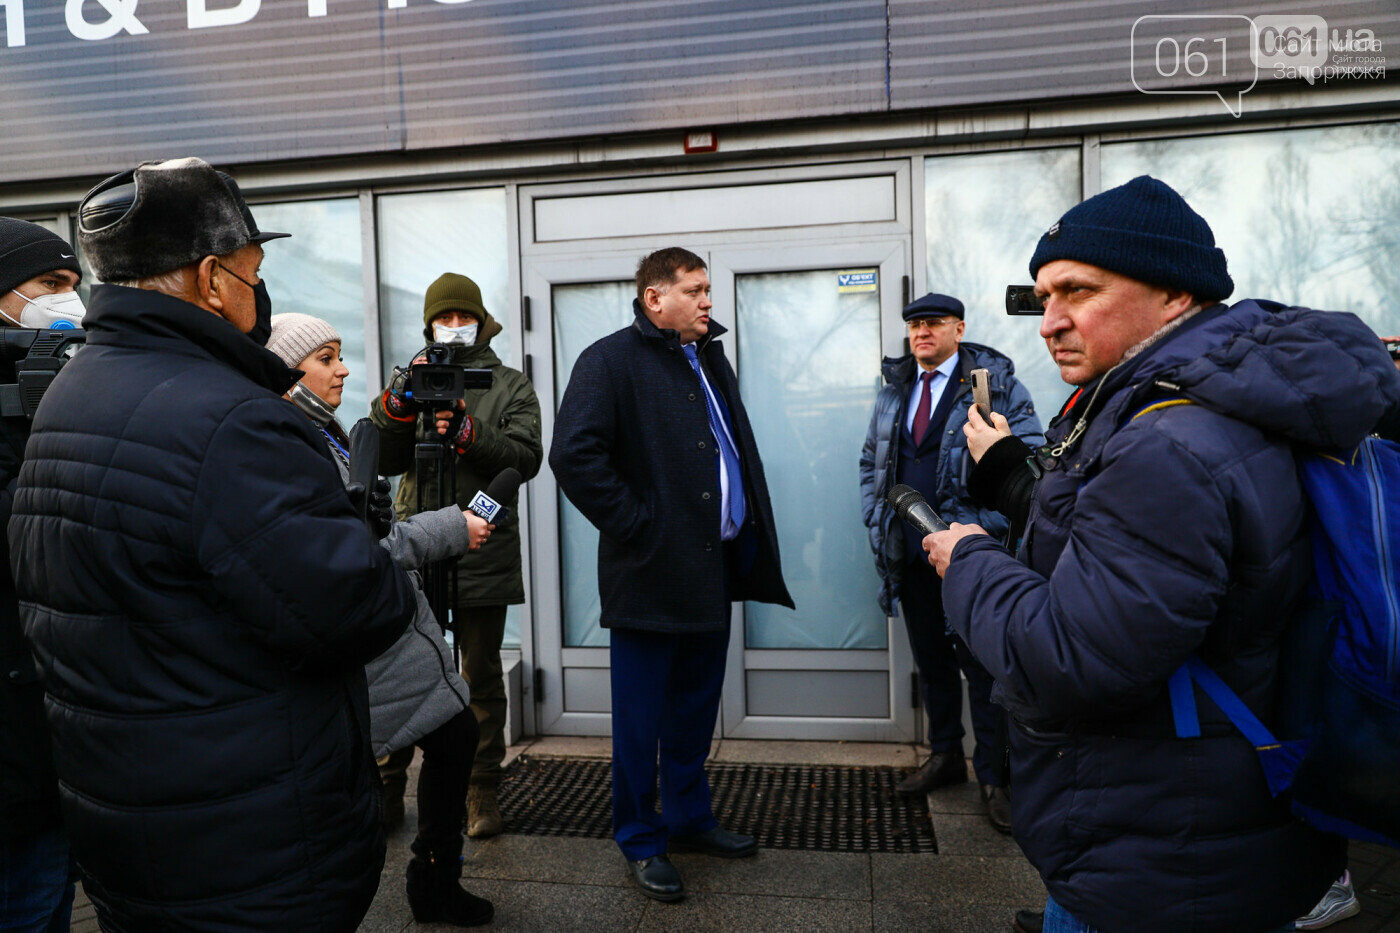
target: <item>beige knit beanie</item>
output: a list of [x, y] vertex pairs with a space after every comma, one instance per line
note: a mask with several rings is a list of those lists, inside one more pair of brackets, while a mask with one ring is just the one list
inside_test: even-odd
[[341, 337], [332, 325], [321, 319], [302, 313], [289, 312], [274, 314], [271, 319], [271, 333], [265, 347], [280, 357], [287, 366], [294, 368], [317, 348], [329, 342], [341, 342]]

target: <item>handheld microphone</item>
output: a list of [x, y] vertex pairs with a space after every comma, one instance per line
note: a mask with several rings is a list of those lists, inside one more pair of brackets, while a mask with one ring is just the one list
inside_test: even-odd
[[927, 502], [923, 495], [908, 485], [898, 483], [887, 494], [887, 502], [893, 507], [900, 518], [923, 535], [949, 530], [949, 527]]
[[369, 418], [362, 418], [353, 427], [349, 435], [349, 462], [350, 480], [346, 488], [360, 518], [374, 531], [376, 527], [371, 515], [371, 498], [376, 485], [379, 451], [378, 431]]
[[496, 475], [484, 490], [479, 491], [467, 505], [468, 510], [476, 514], [490, 523], [499, 523], [509, 515], [509, 508], [502, 504], [514, 498], [523, 482], [523, 476], [517, 469], [508, 467]]

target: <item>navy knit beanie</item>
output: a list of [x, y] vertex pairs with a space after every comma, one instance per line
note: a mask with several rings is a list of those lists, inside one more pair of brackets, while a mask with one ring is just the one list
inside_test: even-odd
[[1223, 251], [1216, 247], [1211, 227], [1173, 188], [1146, 174], [1093, 197], [1068, 210], [1041, 238], [1029, 265], [1032, 279], [1044, 264], [1058, 260], [1074, 260], [1108, 270], [1151, 285], [1182, 290], [1203, 302], [1224, 300], [1234, 289]]

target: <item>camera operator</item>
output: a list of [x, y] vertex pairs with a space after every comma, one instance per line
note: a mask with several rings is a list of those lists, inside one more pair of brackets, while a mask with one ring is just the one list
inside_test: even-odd
[[[443, 414], [423, 413], [407, 398], [405, 380], [398, 376], [372, 405], [371, 418], [380, 431], [380, 472], [385, 475], [407, 473], [399, 488], [395, 509], [400, 519], [413, 515], [419, 491], [413, 471], [415, 439], [434, 437], [444, 428], [451, 432], [458, 506], [463, 507], [503, 469], [514, 468], [527, 480], [536, 475], [543, 459], [539, 402], [531, 383], [521, 372], [502, 364], [489, 343], [504, 328], [485, 309], [478, 285], [466, 276], [445, 272], [427, 290], [424, 309], [425, 339], [450, 346], [453, 365], [491, 370], [491, 387], [466, 389], [449, 424], [436, 428], [428, 423]], [[452, 608], [452, 630], [462, 655], [462, 672], [471, 687], [471, 705], [482, 727], [468, 798], [468, 835], [475, 838], [497, 835], [503, 827], [496, 795], [505, 751], [504, 734], [506, 699], [500, 656], [507, 605], [524, 603], [518, 511], [514, 508], [493, 533], [491, 547], [463, 555], [456, 567], [456, 600]], [[412, 748], [394, 754], [381, 768], [387, 817], [391, 823], [402, 819], [406, 768], [412, 756]], [[422, 485], [424, 508], [431, 509], [450, 503], [439, 502], [436, 482], [430, 478]]]
[[[0, 899], [0, 929], [67, 928], [74, 894], [68, 844], [60, 819], [57, 782], [44, 715], [42, 686], [21, 631], [16, 593], [8, 559], [8, 541], [0, 535], [0, 547], [6, 559], [0, 565], [0, 737], [0, 860], [0, 890], [18, 894]], [[60, 320], [79, 327], [85, 309], [75, 290], [81, 276], [72, 246], [50, 231], [26, 221], [0, 216], [0, 327], [44, 328]], [[27, 417], [0, 418], [0, 522], [7, 523], [30, 425]], [[11, 384], [17, 379], [13, 361], [0, 354], [0, 383]]]

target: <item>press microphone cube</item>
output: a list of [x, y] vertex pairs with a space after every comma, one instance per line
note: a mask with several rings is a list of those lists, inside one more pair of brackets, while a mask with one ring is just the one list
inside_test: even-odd
[[468, 504], [467, 509], [489, 522], [494, 523], [498, 515], [504, 511], [504, 507], [498, 502], [486, 494], [483, 489], [475, 494]]

